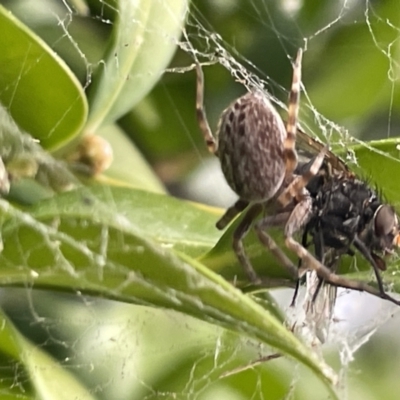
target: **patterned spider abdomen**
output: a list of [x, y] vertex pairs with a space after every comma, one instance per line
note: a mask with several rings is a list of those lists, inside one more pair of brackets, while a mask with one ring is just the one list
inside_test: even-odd
[[229, 107], [224, 110], [221, 116], [217, 132], [218, 140], [218, 153], [223, 173], [229, 185], [238, 195], [240, 199], [252, 202], [261, 202], [272, 198], [281, 186], [285, 175], [284, 142], [286, 135], [286, 130], [283, 122], [276, 110], [262, 92], [250, 92], [234, 101]]

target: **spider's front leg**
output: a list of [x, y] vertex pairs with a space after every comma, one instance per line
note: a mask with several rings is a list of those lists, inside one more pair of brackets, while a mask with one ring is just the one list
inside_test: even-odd
[[304, 227], [310, 218], [312, 211], [312, 199], [307, 191], [304, 187], [302, 190], [302, 194], [298, 196], [299, 201], [294, 208], [287, 221], [284, 229], [285, 243], [286, 247], [295, 253], [302, 261], [302, 265], [306, 265], [306, 269], [301, 268], [299, 272], [299, 278], [303, 275], [307, 269], [311, 269], [325, 271], [325, 272], [330, 270], [320, 262], [301, 244], [293, 238], [294, 234]]

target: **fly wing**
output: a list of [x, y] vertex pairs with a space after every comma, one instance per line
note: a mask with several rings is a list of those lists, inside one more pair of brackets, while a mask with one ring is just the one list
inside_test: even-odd
[[[304, 308], [306, 324], [308, 329], [314, 337], [318, 338], [321, 343], [325, 343], [329, 334], [330, 326], [333, 318], [337, 295], [337, 287], [324, 282], [318, 277], [316, 271], [308, 271], [306, 277], [306, 292], [304, 304]], [[322, 260], [323, 264], [330, 268], [333, 273], [335, 273], [339, 264], [341, 258], [340, 253], [333, 249], [326, 249], [323, 255]]]
[[[298, 152], [300, 163], [306, 163], [320, 153], [325, 146], [325, 144], [315, 138], [312, 138], [299, 128], [297, 128], [296, 141], [296, 151]], [[335, 173], [339, 173], [352, 174], [344, 161], [329, 150], [325, 156], [325, 164], [330, 166], [331, 171]]]
[[329, 332], [331, 322], [332, 322], [337, 292], [337, 287], [321, 282], [315, 271], [308, 271], [306, 277], [306, 293], [304, 305], [305, 317], [306, 324], [312, 335], [317, 338], [322, 343], [326, 342]]

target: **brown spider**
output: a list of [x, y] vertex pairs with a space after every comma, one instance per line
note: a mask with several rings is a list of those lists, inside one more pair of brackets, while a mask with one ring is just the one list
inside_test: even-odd
[[[349, 280], [335, 274], [314, 257], [308, 250], [293, 238], [294, 234], [304, 228], [312, 214], [312, 199], [306, 187], [309, 182], [319, 171], [328, 151], [327, 146], [321, 148], [308, 169], [299, 176], [295, 172], [297, 165], [297, 154], [295, 148], [301, 79], [301, 68], [302, 52], [300, 48], [294, 63], [291, 90], [289, 95], [288, 116], [286, 128], [280, 116], [262, 91], [252, 91], [235, 100], [222, 112], [217, 129], [217, 141], [214, 137], [208, 123], [204, 108], [204, 79], [201, 65], [196, 62], [197, 84], [196, 109], [198, 122], [209, 151], [217, 156], [220, 160], [222, 171], [229, 185], [239, 197], [238, 201], [226, 211], [216, 225], [218, 229], [223, 229], [242, 211], [248, 209], [233, 234], [233, 248], [250, 281], [254, 284], [259, 285], [264, 283], [257, 275], [244, 250], [243, 240], [261, 211], [275, 207], [276, 215], [266, 215], [254, 224], [254, 228], [261, 243], [269, 250], [294, 279], [298, 279], [308, 269], [314, 270], [321, 279], [333, 285], [366, 292], [382, 297], [382, 293], [361, 281]], [[274, 226], [284, 226], [285, 246], [300, 258], [302, 269], [296, 267], [265, 230]], [[389, 299], [398, 304], [395, 299]]]
[[306, 249], [293, 239], [293, 234], [303, 226], [311, 210], [311, 199], [305, 187], [309, 181], [320, 170], [327, 148], [322, 150], [306, 173], [300, 176], [293, 175], [297, 165], [297, 157], [295, 146], [301, 75], [301, 66], [302, 50], [299, 50], [295, 61], [291, 91], [289, 96], [288, 119], [286, 129], [281, 118], [263, 92], [259, 91], [252, 91], [237, 99], [222, 112], [218, 126], [217, 142], [213, 136], [208, 123], [203, 105], [204, 78], [201, 67], [197, 64], [197, 98], [196, 107], [199, 124], [209, 151], [219, 157], [223, 173], [229, 185], [239, 197], [238, 201], [230, 207], [217, 223], [217, 229], [223, 229], [240, 212], [250, 205], [245, 216], [234, 233], [233, 245], [234, 250], [248, 277], [254, 284], [261, 283], [246, 254], [242, 242], [249, 230], [253, 221], [260, 213], [267, 203], [277, 202], [282, 209], [294, 201], [296, 205], [293, 209], [274, 216], [266, 216], [256, 223], [254, 227], [261, 242], [267, 247], [294, 278], [298, 278], [298, 269], [265, 231], [268, 227], [284, 224], [285, 244], [302, 259], [307, 259], [315, 269], [325, 268]]

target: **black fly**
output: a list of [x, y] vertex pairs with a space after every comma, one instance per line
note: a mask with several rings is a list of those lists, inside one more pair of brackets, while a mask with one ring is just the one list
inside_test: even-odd
[[[380, 273], [386, 269], [385, 256], [393, 253], [394, 249], [400, 245], [399, 223], [394, 209], [383, 201], [378, 191], [374, 190], [366, 181], [358, 178], [351, 172], [343, 161], [332, 153], [328, 152], [319, 173], [308, 183], [307, 188], [313, 200], [312, 211], [308, 221], [304, 226], [302, 244], [306, 247], [311, 244], [314, 248], [314, 253], [317, 259], [335, 272], [341, 258], [343, 254], [354, 255], [357, 250], [368, 262], [372, 266], [377, 280], [378, 290], [375, 294], [396, 304], [400, 303], [385, 292]], [[297, 132], [298, 148], [305, 149], [307, 153], [313, 152], [317, 155], [323, 145], [302, 132]], [[315, 311], [316, 317], [330, 319], [336, 295], [336, 288], [331, 286], [329, 297], [325, 302], [326, 309]], [[314, 282], [308, 278], [308, 285], [312, 284], [310, 307], [312, 308], [324, 281], [313, 272]], [[301, 174], [308, 168], [313, 159], [309, 162], [299, 163], [296, 173]]]

